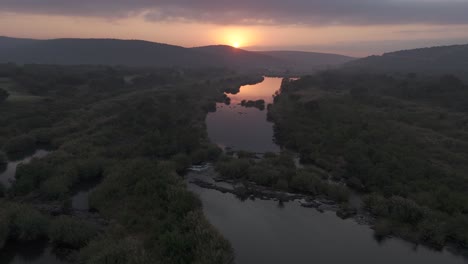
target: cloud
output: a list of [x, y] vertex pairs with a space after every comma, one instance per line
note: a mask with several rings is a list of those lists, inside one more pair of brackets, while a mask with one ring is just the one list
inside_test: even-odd
[[221, 24], [241, 24], [292, 25], [296, 24], [311, 25], [369, 25], [402, 24], [468, 24], [468, 0], [288, 0], [258, 0], [254, 1], [248, 0], [78, 0], [0, 0], [0, 11], [9, 12], [50, 14], [72, 16], [87, 16], [113, 18], [136, 16], [143, 16], [146, 20], [161, 22], [168, 21], [195, 22]]

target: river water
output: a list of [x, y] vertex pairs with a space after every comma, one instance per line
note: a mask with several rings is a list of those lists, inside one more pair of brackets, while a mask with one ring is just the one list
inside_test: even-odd
[[[35, 241], [24, 243], [18, 243], [9, 241], [0, 252], [0, 263], [3, 264], [66, 264], [67, 262], [60, 259], [53, 251], [53, 247], [45, 241]], [[38, 159], [43, 158], [51, 152], [44, 150], [37, 150], [31, 155], [19, 160], [9, 162], [5, 170], [0, 173], [0, 181], [6, 188], [10, 187], [15, 178], [18, 165], [22, 164], [26, 164], [30, 162], [34, 159]]]
[[208, 114], [206, 122], [209, 136], [211, 140], [222, 147], [227, 147], [236, 150], [243, 150], [260, 153], [269, 152], [277, 152], [281, 149], [273, 141], [273, 124], [266, 121], [267, 117], [267, 109], [261, 110], [254, 108], [249, 108], [239, 105], [242, 100], [258, 100], [263, 99], [267, 105], [273, 101], [273, 94], [277, 91], [281, 84], [282, 78], [266, 78], [262, 83], [255, 85], [249, 85], [241, 87], [240, 91], [237, 95], [228, 94], [231, 99], [231, 104], [217, 103], [217, 112]]
[[[301, 207], [297, 201], [286, 203], [280, 206], [276, 201], [253, 200], [241, 201], [229, 193], [224, 194], [215, 190], [201, 188], [193, 184], [189, 184], [189, 189], [200, 196], [204, 207], [204, 212], [209, 220], [231, 243], [236, 254], [236, 263], [241, 264], [267, 263], [271, 264], [282, 263], [307, 264], [311, 263], [326, 264], [350, 263], [371, 264], [455, 264], [468, 263], [467, 259], [453, 254], [447, 251], [434, 251], [422, 246], [417, 246], [395, 238], [379, 241], [374, 238], [373, 231], [367, 225], [360, 225], [353, 220], [342, 220], [332, 212], [321, 213], [313, 209]], [[216, 112], [208, 114], [207, 121], [208, 133], [211, 140], [219, 145], [256, 152], [278, 151], [279, 147], [274, 144], [272, 125], [266, 119], [266, 112], [253, 108], [247, 108], [237, 105], [242, 99], [252, 100], [265, 99], [268, 103], [272, 101], [271, 95], [280, 88], [281, 78], [266, 78], [264, 83], [242, 87], [239, 94], [231, 96], [231, 107], [219, 104]]]
[[10, 161], [7, 165], [6, 169], [4, 171], [0, 172], [0, 182], [6, 187], [10, 187], [13, 180], [14, 181], [15, 180], [16, 170], [18, 165], [21, 164], [25, 164], [29, 163], [32, 159], [37, 158], [42, 158], [46, 156], [49, 152], [50, 151], [42, 150], [37, 150], [31, 155], [24, 158], [20, 160], [14, 161]]

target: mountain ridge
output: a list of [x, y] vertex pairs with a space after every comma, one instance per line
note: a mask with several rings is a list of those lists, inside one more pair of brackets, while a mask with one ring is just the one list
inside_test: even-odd
[[447, 74], [452, 73], [463, 73], [468, 72], [468, 44], [460, 44], [458, 45], [439, 46], [404, 50], [389, 52], [383, 54], [379, 56], [375, 55], [355, 60], [344, 64], [344, 68], [349, 69], [355, 69], [368, 71], [391, 72], [404, 72], [427, 73]]
[[[188, 48], [169, 44], [140, 40], [127, 40], [108, 38], [91, 38], [87, 39], [77, 38], [67, 38], [40, 40], [32, 39], [12, 38], [0, 35], [0, 63], [11, 62], [22, 64], [54, 64], [63, 65], [86, 64], [142, 66], [167, 67], [175, 66], [188, 67], [224, 67], [246, 69], [266, 69], [281, 70], [314, 71], [324, 67], [338, 67], [342, 62], [332, 61], [331, 66], [327, 58], [342, 55], [324, 54], [307, 63], [303, 61], [299, 62], [297, 57], [274, 56], [274, 54], [265, 54], [261, 52], [244, 50], [225, 45], [216, 45]], [[321, 53], [312, 53], [316, 55]]]

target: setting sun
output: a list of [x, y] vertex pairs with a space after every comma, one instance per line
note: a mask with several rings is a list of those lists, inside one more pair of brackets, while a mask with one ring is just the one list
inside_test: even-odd
[[251, 46], [257, 44], [261, 38], [255, 30], [253, 29], [242, 27], [225, 27], [214, 33], [215, 37], [215, 41], [221, 44], [231, 46], [235, 48], [243, 48]]

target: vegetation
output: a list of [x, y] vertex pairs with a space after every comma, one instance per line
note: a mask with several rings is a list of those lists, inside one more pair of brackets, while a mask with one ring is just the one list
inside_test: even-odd
[[43, 215], [36, 210], [29, 206], [8, 202], [0, 200], [0, 248], [2, 248], [8, 240], [30, 241], [47, 237], [47, 232], [49, 223], [48, 218]]
[[103, 229], [98, 229], [84, 218], [65, 216], [56, 216], [56, 212], [46, 218], [43, 236], [58, 246], [71, 248], [80, 251], [77, 262], [88, 263], [149, 263], [229, 263], [234, 259], [230, 245], [211, 227], [202, 214], [200, 200], [186, 189], [182, 179], [176, 172], [183, 173], [188, 166], [208, 161], [216, 161], [221, 153], [220, 149], [208, 142], [204, 122], [206, 114], [212, 104], [222, 98], [225, 91], [218, 87], [229, 87], [235, 83], [249, 82], [253, 77], [236, 75], [229, 71], [215, 69], [208, 71], [173, 69], [134, 69], [115, 67], [70, 66], [66, 67], [35, 65], [16, 66], [9, 64], [0, 66], [0, 76], [9, 82], [20, 93], [26, 96], [33, 95], [43, 99], [31, 101], [13, 101], [0, 105], [0, 147], [9, 155], [45, 147], [54, 150], [44, 158], [34, 160], [17, 168], [16, 180], [7, 192], [5, 200], [16, 206], [35, 206], [42, 204], [64, 205], [59, 214], [67, 213], [67, 204], [71, 196], [81, 183], [92, 181], [101, 182], [91, 197], [91, 208], [110, 223]]
[[9, 93], [5, 90], [0, 88], [0, 103], [4, 102], [9, 96]]
[[0, 152], [0, 168], [3, 167], [5, 167], [7, 165], [8, 161], [8, 159], [5, 153], [1, 151]]
[[91, 239], [95, 237], [97, 233], [97, 227], [90, 223], [78, 220], [68, 216], [61, 216], [56, 219], [54, 219], [49, 229], [49, 237], [54, 244], [74, 248], [80, 248], [88, 244]]
[[345, 64], [346, 70], [355, 71], [373, 72], [402, 73], [414, 72], [428, 74], [455, 74], [468, 81], [468, 73], [466, 65], [466, 61], [468, 57], [468, 45], [456, 45], [414, 49], [386, 53], [381, 56], [372, 56], [352, 61]]
[[231, 179], [246, 181], [250, 181], [263, 186], [269, 187], [283, 191], [292, 191], [317, 196], [322, 195], [338, 202], [347, 202], [349, 197], [349, 190], [344, 186], [327, 182], [327, 175], [321, 174], [315, 170], [307, 169], [297, 169], [293, 159], [289, 154], [283, 153], [278, 155], [273, 153], [267, 153], [262, 160], [257, 161], [246, 153], [242, 152], [237, 156], [240, 158], [226, 157], [220, 159], [216, 166], [216, 170], [224, 177]]
[[257, 101], [248, 100], [250, 101], [242, 100], [241, 105], [245, 107], [254, 107], [262, 111], [265, 109], [265, 101], [263, 100], [255, 100]]
[[15, 137], [11, 139], [5, 144], [4, 149], [9, 156], [15, 158], [13, 157], [21, 156], [26, 153], [29, 153], [36, 148], [36, 141], [33, 136], [27, 135], [20, 135], [22, 136]]
[[366, 205], [380, 219], [375, 229], [380, 233], [392, 233], [415, 241], [419, 241], [439, 247], [453, 241], [466, 247], [468, 219], [468, 197], [466, 193], [468, 182], [466, 175], [468, 160], [468, 138], [466, 132], [468, 86], [453, 76], [429, 77], [414, 75], [394, 75], [352, 74], [335, 71], [329, 71], [295, 81], [284, 80], [281, 93], [275, 97], [274, 105], [269, 108], [269, 116], [275, 123], [276, 138], [284, 146], [300, 153], [302, 162], [327, 171], [335, 181], [342, 181], [352, 188], [365, 193], [375, 193]]

